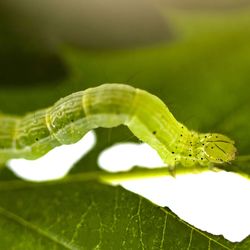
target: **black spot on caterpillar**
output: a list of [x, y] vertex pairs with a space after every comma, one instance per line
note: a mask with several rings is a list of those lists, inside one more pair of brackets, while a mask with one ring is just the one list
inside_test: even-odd
[[65, 144], [71, 144], [76, 142], [82, 138], [89, 130], [99, 127], [103, 127], [108, 128], [117, 126], [122, 124], [127, 126], [138, 139], [148, 144], [158, 152], [164, 162], [173, 168], [177, 163], [186, 166], [192, 166], [197, 163], [208, 167], [214, 163], [222, 163], [232, 161], [235, 157], [236, 149], [233, 141], [226, 136], [221, 134], [209, 133], [204, 134], [190, 131], [182, 124], [177, 121], [164, 103], [157, 97], [143, 90], [137, 89], [128, 85], [120, 84], [103, 84], [103, 85], [83, 91], [74, 93], [59, 100], [52, 106], [48, 108], [29, 113], [22, 117], [17, 117], [6, 115], [0, 115], [0, 162], [4, 163], [8, 160], [14, 158], [37, 159], [55, 147]]

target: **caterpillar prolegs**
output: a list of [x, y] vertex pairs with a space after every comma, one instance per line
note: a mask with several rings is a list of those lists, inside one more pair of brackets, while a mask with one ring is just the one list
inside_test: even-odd
[[210, 166], [214, 163], [222, 163], [232, 161], [235, 157], [236, 149], [234, 146], [234, 142], [225, 135], [213, 133], [207, 133], [203, 134], [188, 130], [185, 126], [176, 120], [167, 107], [159, 98], [143, 90], [134, 88], [128, 85], [120, 84], [104, 84], [97, 87], [74, 93], [59, 100], [51, 107], [33, 112], [21, 117], [17, 117], [6, 115], [0, 115], [0, 162], [3, 163], [12, 158], [37, 159], [55, 147], [64, 144], [71, 144], [77, 142], [90, 130], [98, 127], [111, 128], [122, 124], [127, 126], [137, 138], [146, 143], [156, 150], [161, 157], [163, 161], [171, 167], [180, 164], [187, 167], [195, 164], [199, 164], [205, 166]]

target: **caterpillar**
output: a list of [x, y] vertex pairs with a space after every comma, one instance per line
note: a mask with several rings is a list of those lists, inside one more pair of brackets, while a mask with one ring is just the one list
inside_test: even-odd
[[135, 88], [129, 85], [112, 83], [114, 84], [105, 84], [74, 93], [59, 100], [51, 107], [26, 114], [22, 117], [0, 114], [0, 162], [4, 163], [10, 159], [15, 158], [35, 159], [40, 157], [55, 147], [65, 144], [72, 144], [78, 141], [90, 130], [100, 127], [109, 128], [125, 124], [138, 139], [148, 144], [157, 151], [164, 162], [170, 167], [174, 167], [179, 164], [188, 167], [197, 164], [204, 166], [211, 166], [215, 163], [225, 163], [234, 160], [236, 151], [233, 140], [224, 135], [216, 133], [200, 133], [189, 130], [181, 123], [177, 121], [164, 103], [157, 97], [143, 90]]

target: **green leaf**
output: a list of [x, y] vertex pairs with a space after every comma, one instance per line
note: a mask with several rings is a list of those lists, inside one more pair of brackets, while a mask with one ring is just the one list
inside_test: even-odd
[[207, 249], [210, 245], [210, 249], [230, 249], [233, 244], [220, 237], [214, 237], [195, 228], [180, 219], [167, 209], [158, 207], [143, 198], [117, 187], [112, 187], [94, 182], [78, 182], [31, 184], [18, 181], [14, 184], [10, 183], [9, 187], [0, 185], [0, 235], [1, 239], [0, 244], [1, 249], [34, 249], [34, 245], [38, 249], [187, 249]]
[[[64, 95], [106, 82], [128, 82], [134, 86], [142, 88], [159, 96], [169, 107], [178, 120], [186, 124], [189, 128], [201, 131], [216, 131], [226, 134], [235, 139], [239, 157], [231, 166], [225, 166], [226, 169], [250, 175], [250, 161], [249, 157], [250, 141], [250, 118], [249, 114], [250, 102], [249, 96], [250, 90], [249, 80], [250, 56], [249, 10], [216, 13], [205, 13], [182, 11], [173, 11], [168, 15], [178, 35], [175, 42], [137, 49], [114, 51], [80, 51], [79, 49], [65, 48], [59, 53], [69, 67], [69, 76], [59, 83], [44, 84], [33, 87], [23, 86], [12, 89], [7, 86], [1, 86], [0, 97], [1, 111], [20, 114], [36, 109], [49, 106]], [[118, 141], [136, 140], [126, 128], [121, 127], [110, 130], [97, 129], [97, 146], [73, 168], [68, 177], [59, 181], [35, 184], [18, 180], [8, 169], [1, 169], [0, 177], [0, 249], [200, 249], [250, 249], [250, 237], [239, 243], [232, 243], [220, 236], [214, 236], [193, 227], [179, 218], [166, 208], [162, 208], [141, 197], [119, 187], [113, 187], [99, 183], [97, 179], [101, 173], [96, 164], [96, 159], [102, 150]]]

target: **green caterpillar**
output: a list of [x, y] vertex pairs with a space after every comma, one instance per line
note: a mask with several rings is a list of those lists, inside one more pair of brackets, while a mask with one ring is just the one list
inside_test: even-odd
[[71, 144], [76, 142], [82, 138], [89, 130], [99, 127], [103, 127], [108, 128], [117, 126], [122, 124], [127, 126], [137, 138], [146, 143], [156, 150], [163, 160], [168, 166], [173, 167], [179, 164], [189, 167], [198, 164], [205, 166], [211, 166], [215, 163], [223, 163], [232, 161], [235, 157], [236, 149], [233, 141], [223, 134], [207, 133], [203, 134], [188, 130], [185, 126], [177, 121], [163, 102], [155, 96], [145, 91], [122, 84], [104, 84], [97, 87], [74, 93], [61, 99], [51, 107], [34, 112], [21, 117], [17, 117], [6, 115], [0, 115], [0, 161], [3, 165], [7, 160], [14, 158], [37, 159], [52, 149], [63, 144]]

